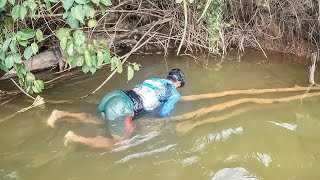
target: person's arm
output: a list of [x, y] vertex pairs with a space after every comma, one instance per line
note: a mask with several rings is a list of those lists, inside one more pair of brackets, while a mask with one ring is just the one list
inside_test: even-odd
[[168, 99], [164, 104], [159, 113], [160, 117], [166, 117], [170, 116], [170, 113], [171, 111], [174, 107], [176, 102], [180, 99], [180, 94], [178, 93], [174, 93], [176, 94], [171, 95]]

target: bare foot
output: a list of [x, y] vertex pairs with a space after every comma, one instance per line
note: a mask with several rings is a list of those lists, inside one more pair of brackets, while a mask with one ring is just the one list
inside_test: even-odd
[[60, 118], [59, 111], [57, 110], [53, 110], [50, 116], [47, 121], [47, 125], [53, 127], [54, 127], [54, 124], [56, 120]]
[[65, 134], [67, 135], [64, 136], [65, 140], [64, 138], [64, 146], [67, 146], [70, 141], [72, 141], [72, 137], [74, 137], [75, 133], [74, 135], [73, 131], [67, 131], [69, 132]]

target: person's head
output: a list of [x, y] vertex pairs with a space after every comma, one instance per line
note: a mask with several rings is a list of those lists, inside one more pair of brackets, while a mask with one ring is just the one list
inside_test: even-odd
[[173, 83], [176, 88], [183, 87], [185, 85], [184, 74], [182, 70], [178, 68], [174, 69], [172, 69], [168, 74], [167, 79]]

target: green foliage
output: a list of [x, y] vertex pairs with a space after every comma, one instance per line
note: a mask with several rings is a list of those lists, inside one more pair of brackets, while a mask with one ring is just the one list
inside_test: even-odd
[[[42, 30], [34, 30], [25, 28], [27, 29], [21, 29], [16, 32], [5, 31], [2, 29], [1, 33], [3, 33], [6, 38], [5, 40], [3, 39], [0, 40], [0, 69], [6, 72], [13, 68], [16, 72], [19, 79], [20, 86], [24, 88], [28, 93], [38, 93], [43, 91], [44, 85], [42, 81], [35, 78], [34, 75], [29, 72], [27, 72], [23, 61], [29, 59], [34, 55], [38, 53], [38, 47], [37, 43], [43, 40]], [[23, 56], [19, 53], [23, 51]]]
[[[205, 14], [203, 14], [204, 16], [203, 21], [204, 21], [209, 25], [210, 35], [210, 45], [213, 51], [217, 51], [215, 44], [219, 38], [219, 32], [223, 29], [221, 28], [225, 25], [223, 21], [224, 11], [224, 1], [222, 0], [207, 0], [207, 2], [204, 6], [204, 4], [197, 4], [197, 9]], [[201, 19], [202, 15], [200, 18]]]
[[[32, 73], [27, 71], [25, 66], [24, 61], [30, 59], [39, 52], [39, 45], [45, 38], [44, 32], [40, 29], [32, 29], [35, 25], [30, 23], [29, 19], [34, 17], [36, 13], [44, 13], [51, 14], [58, 13], [54, 9], [58, 6], [62, 7], [63, 18], [68, 26], [59, 27], [59, 25], [54, 29], [56, 37], [59, 41], [62, 52], [71, 68], [80, 67], [84, 73], [94, 73], [105, 64], [110, 64], [111, 70], [115, 70], [120, 74], [123, 70], [123, 64], [119, 58], [110, 54], [108, 43], [104, 40], [99, 40], [89, 39], [87, 34], [82, 30], [95, 27], [99, 24], [95, 17], [97, 9], [103, 11], [110, 6], [112, 6], [111, 0], [46, 0], [42, 1], [38, 0], [23, 0], [19, 1], [13, 0], [0, 0], [0, 70], [7, 72], [12, 69], [16, 71], [19, 78], [19, 85], [29, 93], [38, 93], [42, 91], [44, 87], [44, 83], [36, 78]], [[135, 71], [139, 70], [139, 65], [129, 63], [128, 68], [130, 67], [128, 79], [132, 78]]]

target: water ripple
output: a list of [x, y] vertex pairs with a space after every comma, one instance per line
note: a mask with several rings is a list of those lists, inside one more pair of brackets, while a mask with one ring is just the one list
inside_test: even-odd
[[199, 161], [201, 159], [197, 156], [193, 156], [188, 158], [187, 158], [181, 161], [181, 164], [184, 166], [189, 166]]
[[118, 152], [132, 147], [137, 146], [143, 143], [152, 139], [160, 134], [159, 132], [152, 132], [145, 135], [137, 135], [133, 137], [130, 139], [122, 141], [114, 145], [119, 146], [110, 151], [112, 152]]
[[175, 146], [177, 145], [175, 144], [171, 145], [170, 145], [160, 148], [150, 151], [142, 152], [134, 154], [129, 155], [124, 158], [120, 160], [115, 162], [116, 164], [123, 163], [124, 163], [133, 159], [139, 158], [152, 155], [157, 153], [167, 151], [174, 147]]
[[227, 139], [233, 134], [241, 134], [243, 133], [243, 129], [242, 127], [238, 127], [233, 129], [232, 128], [224, 130], [218, 133], [214, 133], [208, 134], [207, 135], [196, 140], [195, 147], [190, 150], [189, 152], [197, 152], [202, 150], [210, 144], [215, 141], [223, 141]]
[[258, 154], [253, 156], [261, 162], [267, 167], [271, 164], [272, 160], [271, 156], [270, 154], [266, 154], [256, 153]]

